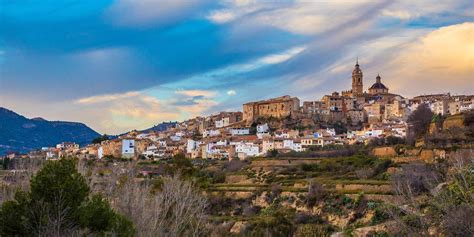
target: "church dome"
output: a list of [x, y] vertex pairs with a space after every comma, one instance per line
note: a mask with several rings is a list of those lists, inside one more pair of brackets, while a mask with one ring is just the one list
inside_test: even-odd
[[380, 83], [377, 82], [373, 84], [370, 88], [371, 89], [388, 89], [384, 84], [380, 82]]
[[388, 90], [388, 88], [382, 83], [381, 82], [381, 78], [379, 74], [376, 78], [376, 82], [368, 89], [384, 89]]

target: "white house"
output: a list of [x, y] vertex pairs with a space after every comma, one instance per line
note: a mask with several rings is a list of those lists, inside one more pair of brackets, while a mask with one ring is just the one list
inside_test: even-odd
[[468, 102], [463, 102], [462, 101], [461, 106], [459, 111], [461, 112], [470, 111], [468, 110], [473, 110], [474, 108], [474, 103], [473, 105], [472, 101], [466, 101]]
[[138, 139], [143, 139], [148, 137], [150, 135], [146, 133], [142, 133], [140, 134], [139, 134], [135, 137]]
[[154, 158], [161, 157], [165, 156], [165, 153], [158, 148], [158, 147], [154, 145], [151, 145], [146, 148], [146, 150], [141, 154], [149, 158]]
[[203, 133], [203, 137], [210, 137], [219, 136], [221, 134], [220, 131], [221, 130], [205, 130]]
[[181, 136], [173, 135], [169, 137], [171, 138], [170, 139], [173, 141], [178, 142], [176, 141], [181, 141], [182, 136], [181, 138]]
[[191, 139], [188, 139], [187, 142], [186, 152], [188, 153], [192, 153], [193, 151], [198, 149], [200, 144], [203, 143], [199, 141], [195, 141]]
[[133, 157], [135, 153], [135, 140], [127, 139], [123, 139], [122, 142], [122, 157], [129, 158]]
[[104, 155], [103, 152], [103, 148], [104, 147], [100, 146], [97, 151], [98, 151], [98, 159], [102, 159]]
[[220, 120], [215, 121], [215, 127], [218, 128], [222, 128], [228, 126], [229, 126], [230, 122], [230, 121], [229, 117], [224, 117], [226, 118], [223, 118]]
[[327, 127], [326, 132], [332, 137], [336, 136], [336, 133], [334, 128], [328, 128]]
[[299, 152], [303, 151], [302, 144], [300, 142], [296, 142], [293, 140], [289, 139], [285, 139], [284, 141], [283, 139], [283, 148], [284, 148]]
[[242, 153], [243, 153], [245, 157], [251, 157], [259, 155], [259, 147], [257, 144], [249, 143], [240, 143], [235, 145], [235, 151], [237, 154]]
[[167, 145], [166, 140], [159, 140], [157, 141], [159, 145], [159, 146], [164, 147], [168, 146]]
[[269, 131], [269, 127], [267, 123], [264, 124], [258, 125], [257, 124], [256, 131], [257, 129], [257, 133], [267, 133]]
[[250, 129], [248, 128], [233, 128], [229, 130], [231, 131], [230, 132], [232, 136], [245, 135], [249, 135], [250, 133]]
[[363, 134], [367, 137], [378, 137], [383, 134], [383, 130], [377, 129], [373, 129], [375, 130], [371, 130], [365, 131], [365, 134]]

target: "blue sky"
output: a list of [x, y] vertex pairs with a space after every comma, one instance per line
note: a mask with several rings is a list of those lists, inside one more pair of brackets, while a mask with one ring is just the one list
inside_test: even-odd
[[325, 94], [350, 88], [350, 73], [357, 56], [361, 64], [366, 88], [372, 84], [378, 72], [393, 92], [407, 96], [450, 91], [454, 93], [473, 93], [474, 57], [474, 7], [471, 1], [439, 1], [436, 5], [429, 1], [305, 1], [199, 0], [101, 0], [89, 1], [67, 0], [0, 0], [0, 105], [30, 117], [40, 116], [50, 120], [69, 120], [85, 122], [99, 132], [118, 133], [133, 129], [143, 129], [163, 121], [180, 120], [224, 110], [239, 110], [243, 102], [288, 94], [299, 97], [303, 100], [317, 100]]

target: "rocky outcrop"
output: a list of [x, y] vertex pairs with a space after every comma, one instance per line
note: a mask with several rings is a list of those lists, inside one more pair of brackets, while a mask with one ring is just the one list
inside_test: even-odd
[[242, 232], [247, 226], [247, 222], [242, 221], [239, 221], [235, 222], [235, 223], [230, 230], [230, 233], [234, 233], [238, 234]]
[[443, 127], [442, 125], [443, 130], [445, 130], [454, 127], [464, 127], [464, 115], [460, 114], [458, 115], [450, 116], [446, 118], [443, 122]]

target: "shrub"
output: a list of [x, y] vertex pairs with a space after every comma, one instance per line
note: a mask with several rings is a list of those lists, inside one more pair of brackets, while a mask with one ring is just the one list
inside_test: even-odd
[[[58, 161], [48, 161], [40, 171], [32, 178], [29, 192], [18, 191], [15, 196], [14, 200], [3, 203], [0, 209], [0, 236], [68, 236], [85, 230], [92, 234], [94, 233], [99, 234], [114, 233], [119, 235], [128, 236], [133, 235], [133, 225], [124, 218], [113, 211], [108, 202], [98, 195], [94, 195], [89, 199], [90, 190], [85, 179], [77, 170], [74, 161], [70, 159], [62, 159]], [[126, 231], [121, 233], [117, 231]]]

